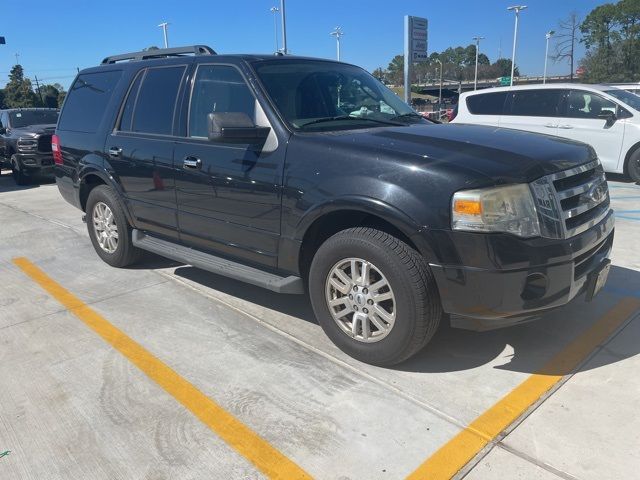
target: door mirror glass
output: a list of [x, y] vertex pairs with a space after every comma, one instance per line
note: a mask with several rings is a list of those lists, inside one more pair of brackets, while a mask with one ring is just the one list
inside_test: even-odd
[[221, 143], [232, 143], [259, 144], [264, 143], [270, 131], [270, 127], [262, 127], [256, 126], [249, 116], [243, 112], [221, 112], [217, 113], [208, 113], [208, 137], [210, 141]]

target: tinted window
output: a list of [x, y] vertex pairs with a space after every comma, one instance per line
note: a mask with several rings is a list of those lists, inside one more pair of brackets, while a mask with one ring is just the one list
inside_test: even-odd
[[240, 73], [234, 68], [229, 66], [201, 65], [198, 67], [192, 94], [189, 118], [189, 136], [194, 137], [207, 137], [208, 133], [207, 122], [208, 114], [215, 112], [240, 112], [245, 113], [255, 122], [255, 100], [244, 80]]
[[97, 131], [113, 92], [123, 72], [118, 70], [84, 74], [79, 75], [72, 86], [67, 96], [58, 128], [64, 130], [92, 133]]
[[136, 77], [130, 90], [122, 112], [119, 129], [123, 131], [130, 131], [132, 127], [133, 113], [143, 75], [144, 74], [140, 73]]
[[607, 111], [615, 113], [617, 110], [617, 105], [613, 102], [602, 97], [602, 96], [586, 91], [572, 90], [567, 97], [567, 103], [566, 116], [573, 118], [590, 118], [595, 119]]
[[625, 103], [629, 106], [638, 111], [640, 111], [640, 96], [634, 93], [629, 92], [624, 90], [616, 89], [606, 90], [606, 93], [620, 100]]
[[10, 122], [13, 128], [20, 128], [32, 125], [57, 124], [59, 112], [55, 110], [22, 110], [20, 111], [12, 112], [9, 114], [10, 118]]
[[177, 94], [185, 68], [184, 66], [148, 69], [144, 77], [136, 102], [131, 131], [167, 135], [171, 134]]
[[478, 115], [502, 115], [505, 101], [507, 97], [507, 92], [498, 92], [496, 93], [491, 93], [474, 95], [467, 97], [466, 101], [467, 103], [467, 107], [470, 113]]
[[541, 90], [526, 90], [516, 91], [512, 93], [511, 115], [522, 116], [532, 116], [555, 117], [559, 116], [559, 110], [562, 97], [562, 90], [539, 89]]

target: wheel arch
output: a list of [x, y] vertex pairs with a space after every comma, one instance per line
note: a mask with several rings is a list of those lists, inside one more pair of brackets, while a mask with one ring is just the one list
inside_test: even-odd
[[634, 153], [640, 149], [640, 142], [637, 142], [628, 150], [625, 156], [623, 167], [623, 174], [628, 176], [629, 175], [628, 166], [630, 160]]
[[120, 198], [123, 209], [129, 223], [132, 224], [132, 217], [128, 208], [127, 203], [123, 198], [122, 191], [118, 184], [108, 172], [101, 170], [92, 165], [88, 166], [79, 173], [79, 199], [81, 208], [83, 212], [86, 212], [86, 205], [90, 192], [96, 187], [100, 185], [106, 185], [112, 188]]
[[311, 261], [317, 250], [329, 237], [345, 229], [364, 226], [378, 229], [396, 237], [403, 241], [423, 255], [430, 257], [432, 252], [429, 246], [421, 235], [423, 228], [403, 212], [392, 206], [373, 198], [363, 197], [345, 197], [316, 207], [305, 215], [298, 226], [296, 238], [299, 238], [298, 266], [300, 274], [306, 279]]

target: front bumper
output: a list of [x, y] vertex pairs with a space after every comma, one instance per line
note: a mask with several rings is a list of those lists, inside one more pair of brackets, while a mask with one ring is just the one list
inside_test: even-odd
[[54, 161], [52, 153], [43, 153], [38, 152], [34, 153], [21, 153], [15, 154], [16, 160], [18, 161], [20, 170], [26, 175], [33, 176], [38, 176], [54, 178], [54, 174], [53, 170], [54, 166]]
[[614, 235], [614, 217], [612, 209], [602, 221], [582, 234], [563, 240], [543, 239], [520, 239], [511, 235], [456, 232], [448, 232], [450, 252], [460, 261], [453, 264], [430, 264], [437, 283], [444, 311], [450, 314], [452, 326], [477, 330], [483, 330], [512, 325], [537, 318], [546, 311], [566, 304], [579, 294], [585, 291], [592, 274], [610, 254]]

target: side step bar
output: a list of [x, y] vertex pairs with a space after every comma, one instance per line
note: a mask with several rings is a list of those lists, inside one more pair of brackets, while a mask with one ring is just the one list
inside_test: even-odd
[[132, 235], [133, 245], [139, 248], [213, 273], [261, 287], [278, 293], [293, 294], [304, 294], [304, 287], [302, 279], [296, 276], [283, 277], [235, 262], [215, 256], [150, 236], [134, 228]]

